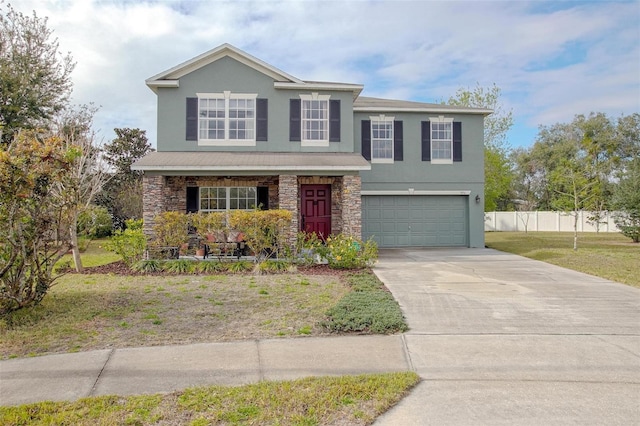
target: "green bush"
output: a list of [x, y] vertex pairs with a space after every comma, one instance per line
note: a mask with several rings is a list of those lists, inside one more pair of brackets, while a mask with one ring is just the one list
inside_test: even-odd
[[168, 247], [179, 247], [183, 244], [188, 242], [188, 216], [184, 213], [173, 211], [169, 211], [158, 214], [154, 218], [154, 224], [153, 229], [155, 237], [153, 244], [157, 246]]
[[184, 259], [179, 259], [177, 260], [167, 260], [162, 263], [162, 270], [165, 271], [180, 274], [187, 274], [195, 272], [195, 262], [190, 260]]
[[374, 275], [369, 273], [350, 276], [348, 282], [352, 288], [352, 292], [348, 293], [333, 307], [326, 312], [327, 319], [320, 324], [332, 332], [358, 332], [382, 334], [387, 334], [406, 331], [408, 328], [398, 304], [390, 293], [386, 290], [382, 284]]
[[360, 269], [366, 267], [373, 266], [378, 256], [378, 249], [377, 244], [372, 238], [363, 243], [360, 239], [342, 234], [328, 236], [326, 243], [326, 255], [324, 256], [328, 261], [330, 267], [334, 269]]
[[162, 265], [160, 261], [153, 259], [143, 260], [139, 261], [132, 265], [131, 269], [137, 272], [142, 272], [147, 273], [154, 272], [158, 272], [162, 270]]
[[275, 209], [273, 210], [255, 210], [251, 211], [239, 210], [232, 211], [229, 217], [229, 223], [230, 227], [244, 234], [244, 239], [255, 255], [255, 261], [258, 263], [266, 258], [283, 256], [287, 245], [287, 233], [292, 220], [292, 216], [291, 211]]
[[294, 249], [288, 254], [287, 258], [302, 264], [305, 265], [310, 265], [314, 264], [316, 260], [316, 256], [325, 257], [327, 252], [326, 247], [323, 242], [317, 234], [301, 231], [296, 234], [296, 243]]
[[228, 271], [233, 272], [245, 272], [249, 271], [254, 268], [252, 263], [248, 261], [240, 260], [241, 261], [232, 262], [228, 263], [227, 268]]
[[143, 257], [146, 246], [146, 238], [142, 230], [142, 220], [133, 220], [131, 219], [126, 221], [126, 228], [123, 230], [117, 230], [107, 243], [105, 243], [105, 248], [121, 256], [126, 265], [131, 267]]
[[81, 212], [78, 217], [77, 230], [79, 236], [83, 236], [91, 238], [104, 238], [110, 236], [113, 230], [113, 224], [112, 217], [106, 208], [99, 206], [90, 206], [89, 208]]

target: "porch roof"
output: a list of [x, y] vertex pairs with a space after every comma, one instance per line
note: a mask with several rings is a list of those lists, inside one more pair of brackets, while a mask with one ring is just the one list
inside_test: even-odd
[[371, 169], [370, 163], [357, 153], [320, 153], [298, 152], [294, 153], [260, 152], [199, 152], [151, 152], [131, 165], [131, 169], [145, 172], [174, 174], [184, 172], [189, 174], [198, 173], [227, 173], [231, 174], [253, 172], [267, 174], [289, 172], [306, 172], [316, 174], [323, 172], [332, 174], [341, 173], [352, 173]]

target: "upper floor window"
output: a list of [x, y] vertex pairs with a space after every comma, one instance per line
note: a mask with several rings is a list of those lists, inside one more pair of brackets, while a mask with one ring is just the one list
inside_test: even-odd
[[453, 119], [440, 116], [441, 117], [430, 117], [430, 121], [431, 125], [430, 129], [431, 137], [431, 162], [435, 164], [439, 163], [444, 164], [449, 164], [453, 162]]
[[225, 145], [230, 146], [234, 145], [255, 146], [256, 137], [255, 133], [256, 125], [256, 94], [236, 94], [226, 91], [222, 93], [198, 93], [198, 142], [203, 145]]
[[379, 163], [392, 163], [394, 158], [394, 117], [389, 117], [382, 115], [375, 117], [370, 117], [371, 121], [371, 161]]
[[300, 95], [301, 101], [301, 112], [302, 136], [301, 138], [302, 146], [328, 146], [329, 140], [329, 101], [330, 95], [320, 95], [315, 92], [310, 95]]
[[257, 204], [257, 191], [255, 187], [200, 187], [199, 199], [200, 211], [212, 211], [245, 210], [254, 209]]

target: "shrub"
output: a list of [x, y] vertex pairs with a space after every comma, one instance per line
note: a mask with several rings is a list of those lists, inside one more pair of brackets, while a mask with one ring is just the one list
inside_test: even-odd
[[290, 211], [277, 209], [264, 211], [256, 210], [251, 211], [237, 210], [233, 211], [229, 218], [229, 223], [231, 227], [243, 233], [245, 240], [255, 255], [257, 263], [266, 258], [284, 254], [287, 243], [287, 232], [292, 220], [292, 215]]
[[106, 249], [120, 255], [127, 266], [131, 267], [143, 257], [146, 246], [146, 238], [142, 230], [142, 220], [135, 220], [131, 219], [126, 221], [126, 228], [123, 230], [117, 230], [115, 233], [105, 245]]
[[85, 236], [91, 238], [104, 238], [110, 236], [113, 230], [113, 222], [112, 217], [106, 208], [99, 206], [90, 206], [89, 208], [81, 212], [78, 218], [77, 230], [79, 236]]
[[183, 244], [188, 242], [188, 219], [186, 214], [175, 211], [166, 211], [155, 216], [153, 229], [155, 237], [154, 245], [158, 246], [173, 247], [179, 247]]
[[289, 258], [305, 265], [310, 265], [316, 262], [316, 256], [320, 256], [321, 258], [325, 258], [327, 253], [325, 244], [316, 233], [309, 233], [302, 231], [296, 234], [296, 243], [293, 252], [289, 254], [288, 258]]
[[283, 272], [288, 270], [293, 266], [289, 261], [277, 260], [269, 260], [265, 260], [257, 264], [257, 272], [262, 273], [274, 273]]
[[373, 265], [377, 259], [378, 255], [378, 248], [376, 243], [373, 239], [369, 239], [364, 243], [359, 239], [341, 234], [329, 236], [326, 241], [326, 257], [331, 268], [336, 269], [359, 269]]
[[248, 261], [240, 260], [241, 261], [232, 262], [228, 263], [227, 270], [231, 272], [245, 272], [250, 270], [254, 267], [252, 263]]
[[180, 274], [184, 274], [193, 273], [195, 270], [195, 265], [194, 261], [189, 260], [185, 259], [180, 259], [176, 260], [168, 260], [163, 262], [162, 266], [162, 270], [165, 271]]
[[408, 328], [398, 304], [392, 296], [384, 287], [380, 281], [370, 273], [349, 276], [348, 281], [353, 290], [346, 295], [333, 307], [326, 312], [327, 319], [320, 324], [332, 332], [361, 332], [387, 334], [406, 331]]
[[131, 269], [138, 272], [150, 273], [151, 272], [158, 272], [162, 270], [162, 266], [159, 260], [151, 259], [149, 260], [143, 260], [139, 261], [132, 265]]
[[187, 219], [190, 225], [194, 227], [198, 236], [204, 240], [206, 240], [209, 235], [215, 235], [219, 233], [225, 233], [225, 214], [221, 212], [204, 212], [200, 211], [193, 214], [189, 214]]

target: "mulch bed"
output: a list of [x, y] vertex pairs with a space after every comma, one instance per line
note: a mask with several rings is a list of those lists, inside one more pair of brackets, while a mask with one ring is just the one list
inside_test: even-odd
[[[109, 274], [127, 276], [153, 276], [176, 275], [182, 275], [180, 274], [165, 271], [153, 272], [139, 272], [131, 270], [122, 260], [104, 265], [84, 268], [83, 274]], [[319, 275], [342, 276], [348, 271], [344, 270], [332, 269], [326, 264], [303, 266], [297, 266], [297, 273], [305, 275]], [[226, 274], [239, 274], [236, 272], [216, 272], [215, 275]], [[77, 273], [71, 268], [64, 273]], [[254, 273], [250, 271], [243, 273], [250, 275]], [[286, 274], [290, 272], [282, 272], [282, 274]]]

